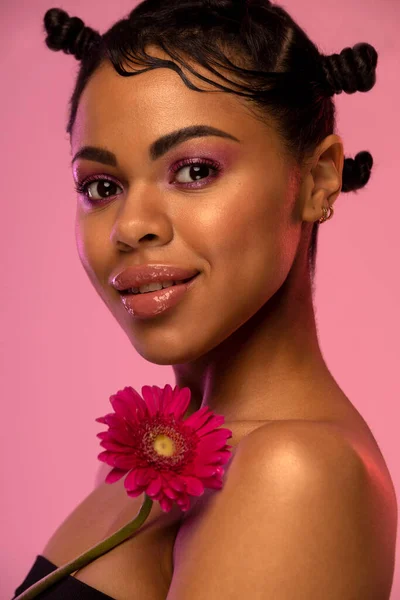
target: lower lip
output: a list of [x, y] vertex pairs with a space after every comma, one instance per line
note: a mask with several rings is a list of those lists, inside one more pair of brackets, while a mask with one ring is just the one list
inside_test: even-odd
[[132, 316], [140, 318], [150, 318], [155, 317], [177, 305], [187, 291], [191, 288], [198, 278], [198, 274], [195, 277], [185, 283], [176, 284], [167, 288], [141, 294], [127, 294], [122, 296], [122, 302], [125, 308]]

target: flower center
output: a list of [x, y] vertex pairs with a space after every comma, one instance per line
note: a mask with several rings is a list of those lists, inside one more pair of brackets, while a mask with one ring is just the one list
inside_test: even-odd
[[156, 415], [153, 419], [149, 419], [142, 424], [142, 429], [138, 435], [137, 452], [146, 463], [150, 463], [153, 467], [159, 470], [168, 469], [176, 470], [184, 468], [196, 453], [196, 449], [198, 441], [197, 435], [188, 427], [182, 422], [176, 422], [173, 416]]
[[154, 442], [154, 448], [158, 455], [169, 457], [173, 455], [175, 451], [175, 445], [172, 439], [167, 436], [168, 435], [163, 434], [159, 434], [155, 437]]

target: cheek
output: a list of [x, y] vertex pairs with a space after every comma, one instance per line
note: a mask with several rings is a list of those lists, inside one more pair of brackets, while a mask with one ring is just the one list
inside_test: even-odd
[[103, 272], [107, 264], [107, 258], [105, 250], [108, 246], [103, 242], [104, 238], [98, 228], [91, 225], [84, 219], [76, 218], [75, 227], [75, 236], [76, 246], [79, 258], [84, 269], [94, 287], [100, 292], [104, 283], [104, 279]]
[[[264, 306], [283, 284], [293, 263], [300, 228], [290, 225], [290, 199], [286, 190], [266, 189], [260, 190], [260, 185], [251, 185], [247, 179], [247, 183], [238, 182], [225, 192], [221, 193], [217, 209], [214, 199], [207, 208], [202, 207], [191, 226], [194, 235], [187, 239], [198, 239], [198, 245], [195, 251], [209, 263], [209, 274], [204, 312], [205, 334], [218, 331], [218, 337], [213, 342], [220, 342], [241, 326]], [[220, 315], [224, 315], [223, 322]]]
[[292, 234], [289, 227], [290, 211], [289, 203], [285, 201], [285, 190], [268, 188], [266, 184], [263, 189], [247, 181], [241, 180], [226, 188], [221, 194], [217, 205], [215, 199], [209, 202], [209, 206], [203, 205], [202, 210], [194, 221], [193, 228], [197, 230], [197, 235], [201, 241], [201, 253], [210, 263], [211, 272], [216, 269], [226, 283], [228, 277], [231, 284], [243, 282], [249, 283], [249, 278], [264, 278], [267, 282], [282, 279], [287, 273], [293, 258], [293, 245], [290, 240]]

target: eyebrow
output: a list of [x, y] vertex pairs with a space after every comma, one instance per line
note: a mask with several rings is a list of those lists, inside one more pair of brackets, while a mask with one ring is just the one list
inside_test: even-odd
[[[153, 162], [162, 156], [174, 147], [192, 138], [207, 136], [217, 136], [233, 140], [240, 143], [240, 140], [231, 134], [211, 126], [203, 125], [196, 125], [187, 127], [174, 131], [159, 138], [149, 146], [149, 157]], [[71, 165], [79, 158], [98, 162], [115, 167], [118, 166], [116, 155], [108, 150], [102, 148], [91, 146], [83, 146], [74, 156], [71, 162]]]

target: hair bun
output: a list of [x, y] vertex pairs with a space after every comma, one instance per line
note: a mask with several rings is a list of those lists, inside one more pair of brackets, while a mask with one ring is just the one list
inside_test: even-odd
[[338, 54], [334, 54], [327, 56], [322, 55], [322, 65], [324, 72], [326, 83], [326, 88], [329, 95], [339, 94], [343, 91], [350, 94], [358, 91], [365, 92], [371, 90], [376, 81], [376, 70], [378, 55], [374, 47], [367, 43], [357, 43], [353, 48], [347, 47]]
[[55, 51], [61, 50], [68, 54], [73, 54], [77, 60], [81, 60], [89, 51], [92, 46], [100, 41], [102, 36], [99, 32], [89, 27], [85, 26], [84, 22], [78, 17], [71, 17], [64, 10], [57, 8], [52, 8], [47, 11], [44, 16], [44, 25], [47, 35], [45, 42], [48, 48]]
[[369, 181], [373, 164], [373, 156], [367, 151], [362, 151], [357, 154], [354, 159], [350, 158], [345, 158], [343, 167], [342, 186], [342, 192], [347, 192], [354, 191], [363, 187]]

